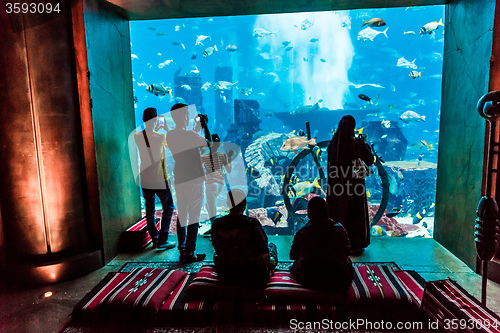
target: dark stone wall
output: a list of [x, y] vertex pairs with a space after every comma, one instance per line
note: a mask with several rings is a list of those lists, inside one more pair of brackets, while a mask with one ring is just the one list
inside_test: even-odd
[[446, 8], [444, 63], [443, 76], [437, 187], [436, 206], [435, 239], [474, 270], [476, 255], [474, 239], [475, 210], [481, 195], [481, 186], [482, 182], [485, 122], [479, 115], [475, 105], [482, 95], [488, 92], [488, 87], [495, 4], [495, 0], [464, 0], [451, 2]]
[[87, 0], [84, 8], [88, 63], [90, 75], [89, 83], [92, 102], [92, 110], [101, 215], [105, 261], [108, 262], [118, 254], [118, 242], [121, 233], [140, 217], [141, 211], [139, 189], [135, 183], [129, 156], [128, 137], [135, 127], [134, 115], [129, 22], [107, 8], [102, 6], [101, 2], [96, 0]]

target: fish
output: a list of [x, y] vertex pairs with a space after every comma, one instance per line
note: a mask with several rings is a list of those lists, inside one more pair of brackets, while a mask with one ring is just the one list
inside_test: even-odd
[[401, 67], [409, 68], [413, 69], [417, 69], [418, 68], [415, 64], [416, 59], [415, 59], [411, 62], [407, 61], [404, 57], [402, 57], [398, 59], [397, 64], [396, 66]]
[[186, 101], [181, 97], [177, 97], [174, 99], [175, 103], [182, 103], [186, 104]]
[[398, 208], [397, 208], [394, 207], [391, 212], [386, 214], [386, 216], [390, 218], [394, 217], [398, 215], [402, 212], [402, 209]]
[[319, 109], [319, 103], [315, 103], [314, 105], [304, 105], [299, 107], [291, 113], [295, 115], [306, 114], [310, 112], [315, 111]]
[[293, 190], [296, 194], [296, 196], [304, 196], [309, 193], [313, 192], [316, 188], [320, 189], [322, 193], [326, 195], [319, 184], [318, 180], [316, 177], [313, 182], [306, 181], [300, 182], [292, 186]]
[[205, 49], [203, 53], [203, 57], [205, 58], [209, 56], [215, 52], [215, 51], [219, 51], [218, 50], [216, 46], [215, 44], [214, 47], [209, 47]]
[[149, 26], [146, 28], [153, 31], [157, 30], [155, 28]]
[[313, 42], [317, 42], [320, 40], [317, 38], [314, 38], [310, 39], [310, 42], [315, 43]]
[[379, 114], [370, 113], [366, 115], [367, 119], [369, 117], [375, 117]]
[[404, 179], [404, 177], [403, 173], [399, 170], [398, 170], [397, 174], [400, 179]]
[[367, 198], [371, 198], [371, 192], [368, 190], [366, 190], [366, 192]]
[[252, 88], [240, 88], [240, 93], [247, 96], [251, 94], [252, 92]]
[[323, 162], [322, 154], [322, 150], [318, 148], [317, 150], [316, 148], [316, 152], [315, 154], [317, 159], [321, 162]]
[[135, 54], [131, 54], [131, 58], [135, 59], [139, 59], [139, 57]]
[[246, 168], [246, 172], [250, 177], [257, 178], [261, 176], [260, 172], [255, 168], [253, 167], [249, 167], [251, 168]]
[[168, 95], [172, 96], [172, 89], [170, 88], [165, 88], [164, 86], [157, 84], [152, 84], [147, 87], [147, 91], [157, 96], [165, 96], [166, 94], [170, 94]]
[[278, 205], [283, 205], [284, 204], [284, 200], [279, 200], [275, 202], [275, 205], [280, 206]]
[[428, 143], [427, 141], [423, 140], [421, 140], [421, 143], [426, 147], [429, 149], [433, 149], [433, 145]]
[[257, 28], [253, 30], [253, 37], [262, 37], [270, 35], [274, 35], [277, 36], [276, 33], [269, 31], [263, 28]]
[[[295, 185], [296, 184], [300, 181], [299, 180], [295, 175], [291, 175], [289, 182], [289, 184]], [[286, 175], [282, 175], [281, 178], [281, 184], [285, 183], [284, 182], [284, 180]]]
[[166, 60], [166, 61], [159, 64], [158, 63], [158, 68], [161, 68], [159, 69], [163, 68], [168, 65], [172, 63], [173, 63], [173, 59], [168, 59], [170, 60]]
[[268, 112], [263, 115], [267, 118], [270, 118], [274, 116], [274, 113], [272, 112]]
[[312, 22], [310, 21], [306, 18], [301, 24], [301, 30], [306, 30], [310, 28], [312, 25], [313, 27], [314, 21]]
[[382, 136], [381, 135], [381, 139], [385, 139], [388, 135], [386, 134]]
[[357, 84], [350, 82], [349, 85], [353, 86], [358, 89], [363, 87], [366, 86], [372, 86], [378, 88], [384, 88], [386, 87], [377, 84], [369, 83], [361, 84]]
[[363, 133], [363, 131], [364, 127], [361, 128], [357, 130], [355, 128], [355, 133], [357, 133], [359, 135]]
[[384, 26], [387, 24], [380, 18], [373, 18], [368, 21], [367, 22], [365, 18], [362, 27], [366, 25], [367, 25], [370, 27], [377, 27]]
[[324, 63], [326, 62], [326, 60], [322, 58], [319, 60]]
[[405, 111], [402, 115], [401, 113], [400, 117], [399, 117], [403, 122], [408, 123], [411, 121], [415, 121], [417, 122], [421, 121], [421, 120], [425, 122], [425, 120], [426, 116], [423, 116], [413, 111], [407, 110], [409, 111]]
[[180, 86], [182, 87], [180, 88], [182, 88], [188, 91], [192, 90], [192, 89], [189, 85], [185, 84], [184, 84]]
[[421, 77], [421, 72], [419, 72], [414, 70], [409, 73], [409, 77], [413, 78], [411, 79], [416, 79], [417, 77]]
[[273, 72], [267, 72], [269, 73], [265, 73], [264, 75], [269, 76], [273, 76], [274, 78], [274, 79], [273, 83], [280, 82], [280, 78], [279, 78], [278, 74], [277, 74]]
[[388, 39], [388, 37], [386, 33], [388, 29], [387, 27], [384, 31], [377, 31], [369, 27], [359, 31], [357, 39], [360, 40], [365, 40], [363, 41], [369, 40], [373, 41], [374, 38], [379, 34], [384, 34]]
[[386, 120], [382, 120], [381, 124], [386, 128], [390, 128], [391, 126], [391, 125], [390, 121]]
[[167, 34], [164, 32], [159, 32], [155, 34], [157, 35], [155, 36], [163, 36]]
[[371, 98], [364, 94], [359, 94], [358, 97], [363, 100], [371, 103], [372, 105], [373, 103], [373, 101], [372, 103]]
[[234, 87], [238, 88], [237, 87], [237, 85], [238, 81], [237, 81], [234, 83], [229, 82], [225, 81], [218, 81], [213, 85], [213, 89], [216, 91], [226, 91], [230, 90]]
[[201, 87], [201, 91], [203, 92], [205, 92], [211, 87], [211, 83], [209, 82], [204, 83]]
[[196, 47], [198, 45], [204, 46], [203, 41], [207, 39], [208, 38], [210, 38], [211, 41], [211, 37], [209, 36], [202, 35], [198, 35], [195, 43]]
[[192, 54], [191, 59], [191, 60], [195, 60], [197, 57], [197, 55], [196, 54]]
[[313, 138], [309, 140], [308, 141], [306, 136], [298, 136], [294, 137], [290, 137], [285, 141], [280, 149], [282, 151], [291, 151], [296, 153], [299, 149], [311, 149], [307, 146], [309, 145], [316, 146], [316, 137]]
[[287, 47], [291, 42], [292, 41], [286, 41], [282, 42], [283, 47]]
[[237, 46], [235, 45], [228, 45], [226, 48], [227, 51], [231, 51], [232, 52], [237, 51], [239, 50]]
[[188, 76], [199, 76], [201, 75], [199, 70], [196, 68], [191, 70], [187, 73], [184, 73]]
[[272, 207], [273, 208], [267, 208], [267, 217], [269, 218], [276, 224], [282, 219], [280, 218], [284, 215], [276, 208]]
[[413, 31], [404, 31], [404, 35], [414, 35], [417, 34]]
[[433, 207], [434, 209], [435, 203], [432, 203], [430, 207], [426, 208], [425, 207], [420, 210], [414, 217], [412, 221], [412, 224], [417, 224], [421, 222], [422, 220]]
[[177, 42], [173, 42], [172, 45], [177, 46], [181, 44]]
[[185, 27], [185, 25], [183, 24], [181, 25], [177, 25], [174, 27], [174, 31], [179, 31], [180, 29]]
[[439, 22], [436, 22], [436, 21], [428, 23], [423, 26], [420, 31], [420, 34], [429, 34], [429, 35], [433, 33], [433, 31], [437, 30], [439, 26], [443, 26], [444, 28], [444, 25], [442, 21], [442, 19], [440, 19]]
[[293, 49], [293, 46], [289, 46], [285, 48], [286, 53], [287, 52]]

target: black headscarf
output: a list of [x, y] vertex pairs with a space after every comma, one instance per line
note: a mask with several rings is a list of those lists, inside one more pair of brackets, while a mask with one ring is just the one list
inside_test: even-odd
[[310, 223], [316, 224], [321, 223], [325, 223], [329, 221], [328, 212], [328, 207], [326, 202], [323, 198], [319, 197], [313, 197], [308, 204], [308, 216], [310, 220]]
[[355, 154], [354, 151], [354, 133], [356, 122], [354, 118], [350, 115], [344, 115], [339, 122], [338, 128], [329, 144], [328, 151], [328, 164], [331, 166], [351, 166]]

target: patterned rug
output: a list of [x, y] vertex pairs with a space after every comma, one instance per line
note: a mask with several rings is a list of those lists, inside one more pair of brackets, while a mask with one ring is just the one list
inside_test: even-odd
[[[251, 333], [292, 332], [296, 333], [312, 331], [291, 330], [283, 326], [282, 314], [276, 317], [281, 323], [278, 328], [274, 326], [273, 321], [268, 324], [260, 320], [252, 320], [253, 324], [245, 325], [241, 323], [236, 325], [227, 323], [221, 325], [216, 323], [204, 325], [196, 325], [196, 321], [190, 311], [188, 320], [184, 320], [182, 325], [163, 323], [141, 319], [141, 316], [131, 315], [120, 320], [112, 320], [109, 316], [94, 319], [90, 317], [83, 320], [70, 320], [60, 333], [124, 332], [178, 333], [209, 333], [232, 332]], [[370, 297], [375, 297], [376, 293], [382, 290], [382, 285], [386, 286], [389, 281], [386, 274], [399, 267], [393, 262], [358, 262], [353, 263], [359, 276], [364, 282], [359, 283], [355, 293], [359, 298], [367, 297], [365, 287], [369, 289]], [[109, 274], [120, 274], [132, 272], [136, 269], [174, 269], [192, 273], [199, 272], [202, 266], [214, 264], [210, 261], [206, 261], [187, 264], [182, 264], [176, 262], [128, 262], [122, 266], [118, 272]], [[206, 306], [202, 302], [196, 306], [195, 301], [182, 300], [184, 292], [179, 292], [179, 308], [184, 309], [198, 309], [203, 304], [203, 311], [211, 302], [207, 302]], [[279, 262], [277, 269], [286, 270], [292, 265], [291, 261]], [[364, 276], [371, 271], [369, 267], [376, 269], [374, 265], [380, 266], [376, 274]], [[358, 332], [355, 330], [342, 330], [336, 332]], [[175, 316], [182, 316], [184, 312], [176, 312]], [[389, 292], [383, 297], [392, 297]], [[232, 310], [237, 312], [238, 307], [233, 307]], [[214, 314], [216, 310], [212, 309], [210, 313]], [[289, 284], [288, 279], [282, 283]], [[397, 279], [392, 276], [393, 281]], [[162, 313], [161, 318], [165, 318]], [[283, 272], [279, 274], [288, 274]]]
[[[205, 261], [186, 264], [182, 264], [177, 261], [165, 261], [163, 262], [127, 262], [120, 268], [119, 272], [130, 272], [138, 268], [144, 268], [171, 269], [175, 269], [184, 271], [192, 273], [195, 272], [199, 272], [200, 268], [205, 265], [213, 265], [213, 261]], [[377, 265], [386, 266], [395, 269], [400, 269], [396, 263], [392, 262], [353, 262], [353, 266], [360, 266], [369, 264], [372, 265]], [[293, 262], [291, 261], [283, 261], [279, 262], [276, 268], [278, 270], [288, 270]]]

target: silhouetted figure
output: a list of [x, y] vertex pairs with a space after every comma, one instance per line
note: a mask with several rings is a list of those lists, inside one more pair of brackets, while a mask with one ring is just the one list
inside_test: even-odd
[[178, 215], [177, 225], [178, 247], [180, 255], [179, 261], [184, 263], [204, 260], [206, 254], [195, 254], [196, 243], [198, 231], [201, 208], [203, 201], [203, 184], [205, 180], [205, 176], [200, 157], [200, 149], [207, 146], [207, 138], [210, 138], [210, 134], [206, 125], [203, 121], [199, 123], [205, 132], [206, 138], [203, 138], [193, 130], [186, 130], [190, 120], [189, 118], [188, 105], [181, 103], [177, 103], [171, 107], [171, 116], [177, 127], [167, 132], [166, 139], [170, 150], [175, 161], [174, 174], [174, 184], [176, 192]]
[[[145, 130], [134, 134], [134, 139], [139, 151], [141, 164], [140, 167], [140, 180], [145, 204], [147, 225], [148, 231], [153, 242], [153, 247], [160, 249], [169, 249], [175, 247], [175, 242], [168, 242], [168, 234], [173, 213], [174, 207], [171, 191], [169, 185], [169, 181], [165, 166], [165, 154], [164, 149], [167, 148], [166, 135], [154, 131], [158, 128], [157, 110], [154, 108], [146, 108], [143, 114], [143, 120], [145, 124]], [[163, 209], [160, 231], [157, 230], [155, 219], [155, 194], [159, 199]]]
[[215, 251], [214, 258], [215, 267], [219, 278], [229, 283], [237, 285], [244, 285], [252, 287], [260, 288], [264, 287], [277, 264], [277, 255], [276, 246], [270, 242], [268, 245], [268, 238], [264, 231], [260, 222], [256, 219], [243, 215], [246, 207], [246, 201], [244, 192], [240, 190], [237, 189], [229, 191], [228, 196], [227, 203], [230, 208], [229, 214], [214, 221], [212, 227], [212, 243]]
[[[218, 152], [220, 145], [220, 139], [216, 133], [212, 137], [212, 146], [204, 149], [201, 156], [201, 160], [204, 167], [206, 175], [205, 186], [205, 197], [210, 220], [211, 224], [216, 219], [217, 211], [216, 201], [222, 190], [225, 184], [224, 175], [224, 168], [228, 174], [231, 170], [231, 157], [233, 156], [234, 152], [230, 150], [226, 153]], [[211, 228], [202, 235], [207, 236], [211, 235]]]
[[356, 159], [360, 158], [369, 166], [373, 164], [374, 159], [369, 146], [362, 138], [355, 138], [355, 119], [349, 115], [345, 115], [340, 121], [337, 130], [329, 144], [328, 149], [328, 185], [327, 200], [329, 211], [329, 217], [335, 221], [341, 223], [347, 231], [350, 239], [352, 253], [360, 252], [370, 244], [369, 216], [366, 195], [365, 180], [356, 178], [353, 171], [353, 164]]
[[309, 222], [300, 229], [295, 235], [290, 252], [290, 257], [294, 262], [290, 270], [293, 277], [300, 283], [309, 288], [343, 293], [347, 291], [352, 282], [354, 273], [351, 261], [349, 257], [350, 251], [350, 244], [347, 232], [341, 224], [335, 222], [328, 217], [328, 210], [326, 201], [320, 197], [314, 197], [309, 201], [308, 208], [308, 212]]

